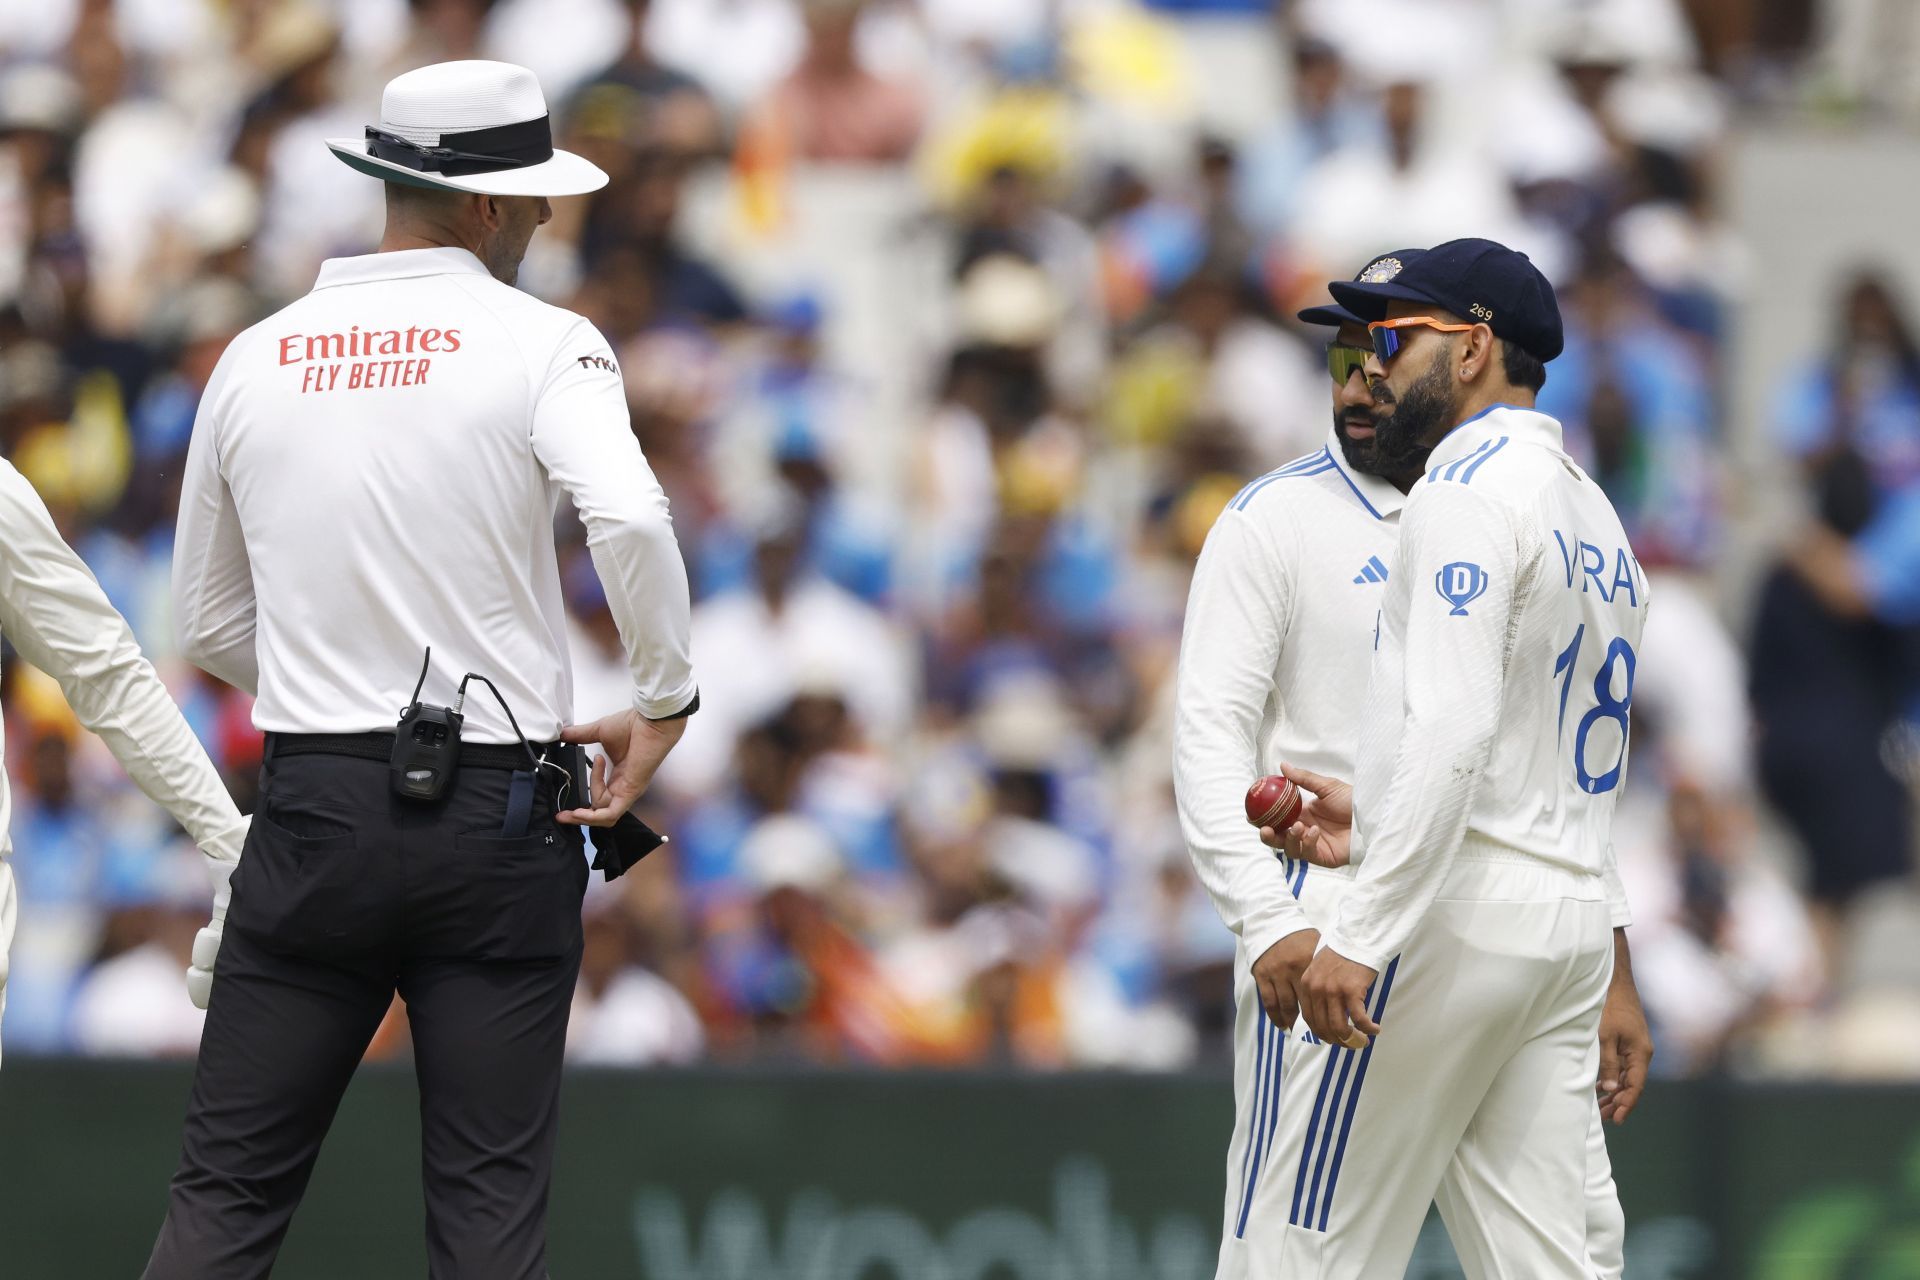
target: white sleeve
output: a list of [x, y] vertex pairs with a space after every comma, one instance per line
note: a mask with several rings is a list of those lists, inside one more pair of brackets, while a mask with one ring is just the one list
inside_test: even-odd
[[[1522, 563], [1517, 533], [1504, 507], [1475, 490], [1456, 484], [1421, 484], [1405, 509], [1396, 572], [1405, 574], [1410, 596], [1403, 640], [1403, 732], [1391, 748], [1394, 762], [1384, 769], [1362, 764], [1360, 776], [1392, 778], [1384, 793], [1355, 793], [1356, 829], [1363, 828], [1365, 856], [1324, 944], [1344, 957], [1378, 970], [1404, 946], [1437, 895], [1459, 851], [1474, 798], [1492, 752], [1510, 656], [1510, 625], [1518, 578], [1532, 567]], [[1447, 573], [1479, 573], [1484, 589], [1463, 612], [1431, 587], [1445, 567]]]
[[80, 723], [103, 739], [141, 790], [167, 810], [205, 851], [216, 857], [237, 858], [245, 826], [223, 783], [128, 627], [77, 554], [62, 540], [46, 508], [30, 484], [12, 467], [0, 462], [0, 629], [27, 661], [56, 678]]
[[698, 696], [690, 658], [690, 591], [665, 494], [646, 461], [630, 427], [624, 383], [607, 342], [587, 321], [578, 320], [553, 352], [533, 411], [532, 449], [549, 476], [567, 492], [584, 523], [595, 568], [628, 655], [634, 689], [632, 705], [645, 717], [658, 719], [684, 713]]
[[1633, 923], [1631, 911], [1624, 885], [1618, 869], [1614, 846], [1609, 840], [1603, 871], [1603, 886], [1610, 913], [1610, 923], [1613, 928], [1627, 928]]
[[218, 416], [225, 371], [235, 346], [228, 346], [200, 400], [184, 470], [174, 549], [172, 584], [178, 638], [182, 654], [196, 666], [249, 693], [257, 693], [256, 602], [249, 561], [235, 503], [220, 464]]
[[1223, 921], [1241, 938], [1250, 961], [1287, 935], [1312, 926], [1289, 889], [1280, 862], [1245, 819], [1243, 795], [1258, 773], [1258, 732], [1273, 693], [1273, 678], [1289, 614], [1285, 562], [1250, 518], [1229, 508], [1215, 524], [1198, 559], [1187, 605], [1177, 677], [1174, 767], [1176, 801], [1184, 837], [1197, 872]]

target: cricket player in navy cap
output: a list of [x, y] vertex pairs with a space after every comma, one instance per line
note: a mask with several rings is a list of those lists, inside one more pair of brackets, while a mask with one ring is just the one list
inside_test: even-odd
[[1397, 557], [1382, 597], [1352, 788], [1318, 775], [1309, 812], [1281, 843], [1307, 862], [1353, 869], [1296, 989], [1300, 1014], [1282, 1051], [1296, 1060], [1274, 1088], [1270, 1179], [1259, 1186], [1252, 1212], [1283, 1219], [1276, 1245], [1249, 1258], [1250, 1278], [1377, 1280], [1403, 1276], [1429, 1202], [1441, 1194], [1474, 1230], [1453, 1234], [1468, 1275], [1573, 1280], [1594, 1276], [1589, 1151], [1602, 1011], [1614, 973], [1614, 931], [1624, 901], [1613, 866], [1610, 819], [1626, 769], [1631, 692], [1648, 601], [1647, 582], [1608, 499], [1563, 450], [1560, 425], [1531, 406], [1563, 339], [1552, 288], [1523, 255], [1486, 240], [1460, 240], [1373, 263], [1358, 280], [1331, 286], [1339, 306], [1366, 324], [1375, 452], [1387, 466], [1426, 455], [1401, 511]]
[[[1316, 868], [1297, 856], [1274, 857], [1243, 821], [1241, 795], [1248, 778], [1285, 770], [1299, 783], [1331, 789], [1325, 773], [1351, 777], [1382, 595], [1393, 571], [1405, 494], [1424, 476], [1428, 450], [1423, 444], [1388, 460], [1377, 450], [1373, 398], [1363, 367], [1372, 349], [1365, 320], [1335, 303], [1300, 311], [1300, 321], [1327, 328], [1333, 423], [1327, 446], [1256, 479], [1221, 513], [1197, 566], [1183, 635], [1176, 717], [1176, 791], [1189, 851], [1224, 920], [1237, 934], [1235, 1050], [1236, 1120], [1228, 1153], [1226, 1202], [1217, 1280], [1255, 1275], [1256, 1258], [1279, 1250], [1290, 1208], [1258, 1193], [1275, 1180], [1276, 1097], [1288, 1075], [1324, 1072], [1327, 1060], [1356, 1051], [1286, 1034], [1297, 1018], [1297, 985], [1355, 877], [1352, 865]], [[1590, 1274], [1600, 1280], [1621, 1276], [1624, 1226], [1602, 1128], [1602, 1112], [1624, 1119], [1640, 1092], [1648, 1056], [1646, 1024], [1624, 955], [1624, 898], [1611, 905], [1621, 954], [1602, 1024], [1601, 1096], [1588, 1101], [1585, 1197]], [[1451, 1166], [1434, 1198], [1457, 1250], [1470, 1255], [1487, 1252], [1464, 1169]], [[1403, 248], [1373, 259], [1355, 278], [1416, 259], [1423, 251]]]

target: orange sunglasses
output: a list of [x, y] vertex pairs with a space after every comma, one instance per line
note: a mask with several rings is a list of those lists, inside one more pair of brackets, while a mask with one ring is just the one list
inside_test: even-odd
[[1466, 331], [1475, 328], [1475, 324], [1449, 324], [1427, 316], [1413, 316], [1370, 322], [1367, 326], [1375, 355], [1383, 365], [1399, 353], [1406, 342], [1397, 331], [1402, 328], [1425, 327], [1445, 332]]

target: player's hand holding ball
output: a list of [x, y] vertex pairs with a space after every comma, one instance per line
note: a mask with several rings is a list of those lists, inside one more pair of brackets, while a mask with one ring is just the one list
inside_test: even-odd
[[1254, 780], [1245, 796], [1245, 810], [1248, 822], [1263, 832], [1289, 829], [1299, 818], [1303, 805], [1303, 797], [1298, 787], [1284, 776], [1271, 775]]
[[[1316, 955], [1319, 933], [1306, 928], [1285, 937], [1260, 956], [1251, 967], [1263, 1005], [1275, 1023], [1290, 1030], [1297, 1017], [1304, 1016], [1311, 1030], [1325, 1042], [1357, 1049], [1367, 1046], [1366, 1036], [1380, 1031], [1366, 1009], [1366, 998], [1376, 972], [1327, 950]], [[1353, 807], [1351, 784], [1283, 763], [1281, 775], [1256, 779], [1245, 796], [1246, 819], [1260, 830], [1261, 841], [1293, 858], [1327, 867], [1341, 867], [1349, 862]]]
[[1353, 809], [1350, 783], [1283, 763], [1281, 775], [1257, 779], [1245, 797], [1248, 821], [1259, 828], [1262, 841], [1290, 858], [1329, 868], [1343, 867], [1349, 862]]
[[1299, 983], [1300, 1013], [1316, 1036], [1329, 1043], [1355, 1049], [1367, 1048], [1367, 1036], [1380, 1034], [1381, 1027], [1369, 1015], [1366, 1004], [1367, 995], [1377, 975], [1374, 969], [1348, 959], [1327, 948], [1314, 956]]

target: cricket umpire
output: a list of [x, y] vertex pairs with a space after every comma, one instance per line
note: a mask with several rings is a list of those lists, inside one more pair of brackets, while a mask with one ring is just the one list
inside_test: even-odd
[[[256, 694], [255, 723], [267, 734], [261, 801], [237, 876], [165, 1221], [145, 1273], [154, 1280], [247, 1280], [268, 1275], [345, 1086], [397, 990], [409, 1016], [420, 1092], [429, 1273], [436, 1280], [541, 1280], [562, 1048], [580, 957], [585, 825], [614, 874], [644, 845], [628, 812], [699, 702], [689, 658], [689, 591], [665, 499], [630, 430], [621, 375], [607, 343], [586, 320], [515, 290], [518, 265], [553, 196], [589, 193], [608, 180], [590, 161], [552, 147], [546, 104], [533, 73], [501, 62], [459, 61], [412, 70], [386, 85], [378, 128], [327, 144], [349, 167], [386, 182], [387, 224], [378, 253], [324, 262], [312, 292], [236, 338], [201, 399], [184, 480], [172, 583], [184, 651], [207, 671]], [[566, 728], [572, 693], [552, 519], [563, 496], [577, 509], [631, 664], [632, 702], [595, 723]], [[590, 804], [574, 743], [601, 743]]]

